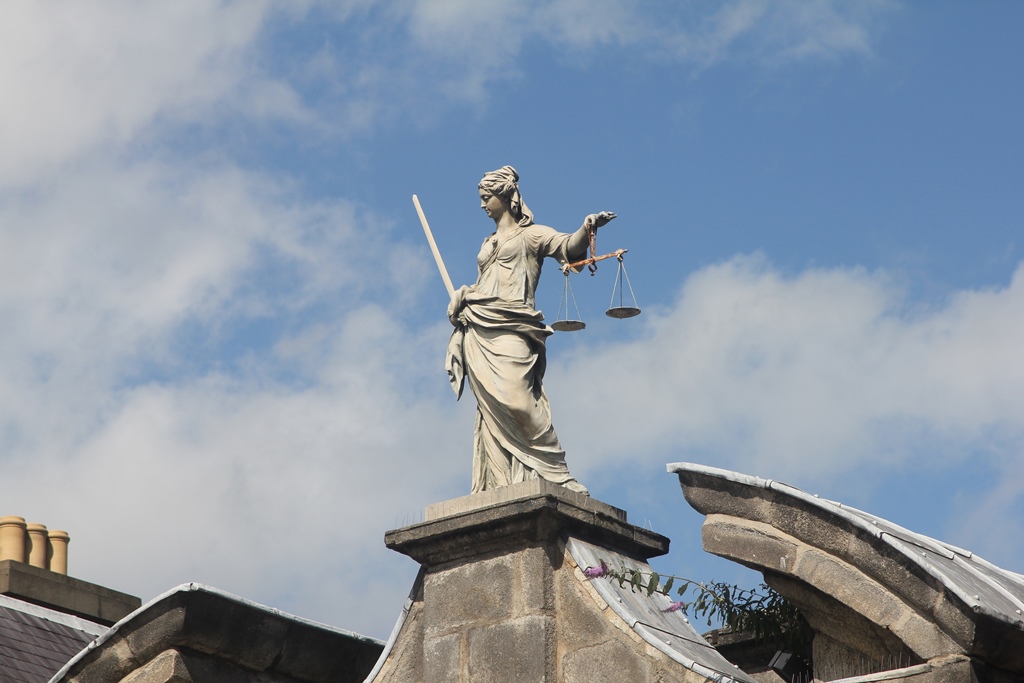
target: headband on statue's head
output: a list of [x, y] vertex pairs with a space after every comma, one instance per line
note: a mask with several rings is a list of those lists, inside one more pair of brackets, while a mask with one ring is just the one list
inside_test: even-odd
[[492, 194], [506, 199], [509, 203], [513, 217], [517, 219], [519, 225], [525, 227], [531, 225], [534, 221], [533, 215], [523, 200], [518, 187], [519, 174], [512, 166], [507, 165], [497, 170], [486, 173], [478, 186]]

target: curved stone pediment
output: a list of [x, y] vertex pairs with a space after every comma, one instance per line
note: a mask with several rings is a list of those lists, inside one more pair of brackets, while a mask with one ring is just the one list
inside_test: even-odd
[[706, 517], [702, 532], [705, 550], [762, 571], [767, 583], [799, 607], [815, 631], [814, 656], [816, 670], [825, 671], [841, 660], [859, 657], [875, 661], [908, 657], [913, 666], [931, 662], [935, 667], [962, 666], [964, 671], [988, 671], [981, 677], [992, 680], [1024, 674], [1024, 576], [994, 566], [972, 553], [906, 529], [868, 513], [809, 494], [783, 483], [691, 463], [674, 463], [667, 470], [678, 475], [686, 500]]

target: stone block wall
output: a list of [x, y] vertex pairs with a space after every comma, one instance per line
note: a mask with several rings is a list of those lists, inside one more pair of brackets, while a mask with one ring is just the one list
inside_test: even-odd
[[[544, 490], [477, 509], [458, 510], [458, 506], [445, 506], [451, 515], [388, 533], [387, 545], [418, 560], [423, 567], [404, 619], [372, 682], [377, 683], [507, 683], [515, 680], [536, 683], [675, 683], [707, 681], [707, 676], [693, 671], [642, 636], [608, 604], [566, 547], [569, 538], [581, 538], [608, 548], [609, 557], [630, 556], [637, 563], [667, 551], [667, 539], [624, 522], [625, 514], [606, 514], [595, 500], [593, 505], [563, 496], [560, 490]], [[679, 616], [688, 638], [701, 640]], [[754, 683], [737, 670], [738, 680]], [[708, 646], [709, 656], [719, 656]]]

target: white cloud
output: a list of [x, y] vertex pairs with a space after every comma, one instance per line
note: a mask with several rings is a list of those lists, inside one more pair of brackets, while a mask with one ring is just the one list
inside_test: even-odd
[[[518, 76], [524, 46], [538, 39], [575, 58], [596, 49], [633, 48], [653, 58], [704, 67], [727, 58], [766, 62], [870, 53], [874, 24], [892, 3], [779, 2], [739, 0], [668, 10], [617, 0], [595, 4], [572, 0], [524, 3], [482, 3], [465, 0], [422, 0], [404, 5], [285, 3], [272, 0], [156, 3], [88, 0], [72, 4], [8, 3], [0, 27], [0, 88], [6, 104], [0, 112], [0, 184], [25, 187], [51, 169], [101, 151], [107, 154], [153, 134], [158, 125], [285, 121], [314, 135], [350, 134], [413, 114], [426, 116], [454, 102], [483, 101], [491, 85]], [[262, 50], [276, 38], [309, 29], [305, 20], [315, 8], [327, 31], [298, 38], [299, 49], [267, 56]]]
[[299, 69], [308, 97], [320, 102], [316, 119], [320, 128], [348, 135], [411, 116], [428, 120], [454, 104], [485, 104], [492, 88], [522, 76], [527, 47], [539, 43], [552, 47], [552, 54], [570, 61], [587, 61], [599, 50], [629, 50], [628, 56], [698, 70], [727, 61], [763, 66], [852, 56], [860, 59], [870, 55], [880, 19], [896, 5], [890, 0], [859, 3], [749, 0], [679, 4], [636, 3], [630, 0], [570, 0], [487, 3], [470, 0], [417, 0], [407, 4], [372, 5], [356, 3], [329, 15], [335, 23], [323, 43]]
[[[668, 307], [647, 309], [635, 322], [634, 340], [595, 348], [576, 347], [572, 355], [551, 354], [547, 385], [557, 426], [573, 472], [601, 496], [608, 485], [643, 509], [661, 505], [673, 521], [678, 513], [670, 502], [650, 503], [651, 473], [672, 461], [694, 461], [783, 481], [877, 513], [900, 509], [898, 500], [878, 499], [905, 488], [932, 502], [930, 526], [917, 527], [925, 511], [903, 512], [918, 530], [967, 548], [1002, 566], [1020, 569], [1024, 556], [1018, 547], [1004, 542], [1019, 529], [1024, 499], [1024, 343], [1024, 262], [1004, 287], [952, 292], [946, 300], [926, 305], [908, 298], [897, 276], [858, 269], [811, 269], [784, 275], [759, 257], [739, 257], [695, 272]], [[644, 487], [644, 494], [623, 491], [623, 479]], [[669, 526], [672, 535], [694, 532]]]
[[469, 439], [465, 409], [454, 405], [440, 365], [447, 321], [422, 330], [402, 322], [429, 271], [391, 238], [388, 226], [350, 201], [314, 202], [284, 181], [226, 165], [151, 162], [76, 164], [33, 192], [10, 192], [0, 211], [0, 309], [8, 325], [0, 343], [0, 409], [7, 510], [72, 532], [71, 574], [148, 598], [182, 581], [197, 580], [321, 620], [383, 636], [397, 613], [416, 564], [383, 549], [382, 532], [431, 501], [461, 494], [470, 474], [459, 456]]
[[[410, 32], [418, 44], [436, 54], [483, 64], [509, 61], [532, 36], [539, 36], [555, 44], [577, 50], [616, 45], [644, 46], [654, 53], [666, 54], [665, 46], [675, 45], [677, 57], [707, 62], [732, 56], [761, 58], [783, 56], [792, 59], [870, 52], [873, 22], [896, 5], [886, 0], [852, 4], [823, 0], [801, 1], [737, 0], [657, 8], [623, 0], [605, 0], [597, 3], [580, 0], [522, 3], [481, 3], [468, 0], [421, 0], [413, 5], [408, 18]], [[729, 55], [728, 50], [742, 48], [742, 55]]]
[[86, 0], [74, 3], [6, 2], [0, 30], [0, 86], [5, 104], [0, 110], [0, 183], [22, 185], [48, 169], [108, 144], [128, 144], [158, 119], [196, 120], [224, 102], [269, 116], [297, 117], [303, 114], [288, 88], [255, 72], [249, 52], [271, 8], [270, 2], [207, 2], [198, 0], [164, 3]]
[[647, 458], [717, 460], [711, 463], [777, 478], [799, 474], [802, 479], [840, 476], [863, 467], [895, 467], [911, 462], [941, 468], [962, 463], [968, 456], [967, 444], [994, 455], [1013, 448], [1018, 458], [1024, 449], [1024, 265], [1004, 289], [959, 292], [940, 305], [922, 311], [909, 306], [897, 284], [884, 274], [852, 270], [809, 270], [787, 278], [757, 258], [740, 258], [693, 274], [670, 309], [649, 314], [642, 340], [607, 347], [552, 369], [552, 382], [574, 387], [571, 400], [554, 408], [576, 429], [585, 424], [618, 425], [599, 434], [581, 429], [573, 445], [591, 461], [612, 464], [623, 453], [645, 453]]
[[[199, 580], [323, 620], [386, 634], [416, 565], [384, 550], [381, 535], [399, 509], [414, 514], [428, 500], [453, 496], [452, 405], [434, 349], [443, 345], [445, 329], [409, 330], [400, 323], [429, 271], [389, 239], [389, 226], [353, 202], [312, 200], [282, 175], [243, 170], [214, 144], [191, 155], [166, 137], [165, 121], [217, 127], [227, 112], [242, 125], [271, 117], [311, 124], [292, 87], [261, 72], [251, 51], [271, 14], [269, 3], [142, 3], [12, 4], [0, 26], [0, 84], [8, 104], [0, 114], [0, 312], [7, 323], [0, 344], [0, 432], [8, 510], [72, 532], [71, 574], [148, 597], [182, 581]], [[307, 590], [316, 584], [330, 585], [330, 594]], [[369, 302], [387, 300], [386, 311]]]
[[608, 0], [596, 3], [579, 0], [509, 4], [474, 3], [467, 0], [422, 0], [415, 4], [409, 19], [410, 31], [418, 44], [436, 54], [466, 61], [468, 68], [493, 68], [510, 62], [534, 35], [566, 49], [585, 50], [610, 46], [636, 46], [646, 52], [707, 65], [722, 59], [784, 60], [870, 54], [873, 23], [896, 4], [887, 0], [850, 4], [827, 0], [799, 1], [739, 0], [657, 8], [623, 0]]
[[233, 372], [271, 340], [236, 338], [248, 323], [274, 320], [277, 334], [291, 334], [291, 321], [313, 306], [334, 306], [338, 316], [347, 313], [364, 295], [385, 296], [401, 311], [426, 268], [397, 266], [411, 259], [406, 249], [388, 244], [388, 226], [347, 201], [312, 202], [279, 181], [230, 166], [204, 167], [142, 161], [122, 167], [99, 163], [80, 165], [35, 192], [11, 193], [0, 209], [0, 308], [9, 330], [0, 340], [0, 414], [6, 427], [0, 440], [12, 455], [41, 446], [64, 451], [95, 429], [117, 389], [152, 376], [190, 377], [214, 369]]
[[[618, 46], [641, 46], [646, 55], [704, 67], [728, 59], [779, 61], [870, 54], [874, 23], [889, 3], [759, 2], [704, 3], [686, 15], [624, 2], [483, 3], [424, 1], [398, 7], [361, 3], [323, 9], [342, 28], [369, 35], [311, 47], [295, 73], [254, 53], [275, 13], [308, 11], [262, 2], [170, 2], [10, 3], [0, 24], [0, 87], [8, 104], [0, 112], [0, 310], [7, 328], [0, 342], [0, 430], [8, 511], [72, 531], [72, 574], [149, 597], [181, 581], [198, 580], [314, 618], [380, 635], [387, 633], [415, 564], [383, 549], [381, 534], [430, 502], [466, 492], [473, 398], [455, 406], [440, 366], [446, 322], [424, 328], [406, 318], [433, 272], [429, 263], [389, 240], [388, 226], [354, 202], [313, 202], [281, 175], [243, 170], [216, 144], [191, 157], [163, 136], [165, 121], [215, 129], [230, 115], [240, 125], [284, 118], [311, 135], [379, 126], [380, 115], [441, 90], [457, 101], [482, 97], [493, 83], [514, 76], [525, 44], [540, 39], [571, 55]], [[962, 463], [965, 443], [1005, 464], [1024, 454], [1024, 269], [1003, 289], [962, 292], [929, 310], [914, 310], [886, 275], [855, 270], [812, 270], [786, 277], [757, 259], [740, 258], [696, 272], [666, 309], [646, 312], [640, 338], [550, 360], [549, 383], [558, 427], [576, 474], [620, 467], [625, 453], [658, 470], [668, 460], [695, 459], [774, 477], [799, 472], [828, 479], [861, 467], [925, 461], [951, 468]], [[1007, 476], [973, 524], [1017, 506], [1024, 481]]]
[[[384, 550], [382, 532], [396, 524], [398, 514], [416, 514], [428, 501], [452, 497], [451, 482], [468, 478], [452, 444], [461, 440], [449, 430], [453, 403], [422, 399], [414, 389], [424, 371], [420, 352], [409, 353], [410, 332], [390, 323], [381, 311], [363, 310], [343, 320], [333, 334], [324, 369], [313, 385], [296, 387], [255, 376], [238, 379], [215, 375], [169, 385], [150, 384], [131, 390], [96, 433], [63, 456], [38, 458], [26, 478], [48, 471], [44, 522], [69, 527], [73, 535], [72, 574], [147, 596], [189, 579], [204, 582], [314, 618], [367, 632], [385, 634], [397, 614], [416, 563]], [[5, 502], [27, 515], [36, 514], [39, 486], [18, 477], [5, 481], [25, 484]], [[365, 582], [382, 582], [373, 595], [374, 604], [356, 587]], [[444, 336], [431, 334], [439, 345]]]
[[[335, 322], [303, 327], [241, 371], [212, 372], [100, 394], [102, 409], [89, 413], [95, 427], [63, 452], [37, 448], [31, 468], [24, 460], [7, 469], [8, 507], [74, 532], [73, 574], [148, 595], [185, 580], [203, 581], [317, 619], [380, 635], [387, 633], [416, 564], [382, 548], [383, 529], [415, 521], [424, 504], [462, 494], [468, 484], [472, 397], [456, 407], [438, 365], [447, 330], [443, 321], [423, 330], [403, 322], [396, 308], [365, 304], [340, 312]], [[990, 452], [996, 463], [1019, 459], [1024, 438], [1024, 366], [1017, 351], [1024, 343], [1024, 265], [1005, 289], [961, 292], [929, 310], [910, 309], [891, 277], [858, 270], [811, 270], [785, 277], [757, 258], [740, 258], [693, 274], [669, 308], [646, 312], [645, 330], [636, 341], [584, 352], [575, 360], [552, 356], [549, 383], [559, 430], [577, 475], [630, 465], [656, 470], [666, 461], [691, 458], [766, 476], [834, 479], [856, 469], [896, 467], [906, 461], [949, 470], [963, 464], [959, 445]], [[1022, 482], [1009, 476], [970, 521], [975, 526], [1018, 505]], [[916, 429], [932, 433], [945, 451], [922, 453]], [[278, 362], [292, 365], [291, 379], [276, 380], [264, 371]], [[49, 495], [42, 506], [37, 485], [44, 471]]]
[[886, 0], [856, 3], [841, 3], [828, 0], [739, 0], [721, 5], [715, 12], [706, 16], [700, 30], [683, 33], [678, 40], [681, 53], [709, 65], [723, 59], [747, 59], [756, 62], [777, 64], [810, 59], [827, 59], [850, 55], [862, 57], [871, 56], [878, 18], [892, 11], [897, 4]]

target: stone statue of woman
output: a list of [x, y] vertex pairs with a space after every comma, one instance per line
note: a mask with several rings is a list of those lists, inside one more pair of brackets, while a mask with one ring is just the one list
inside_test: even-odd
[[585, 259], [590, 229], [597, 229], [616, 217], [614, 213], [604, 212], [587, 216], [582, 227], [574, 233], [563, 233], [537, 223], [520, 195], [517, 171], [509, 165], [485, 174], [478, 187], [482, 208], [495, 223], [495, 231], [485, 239], [478, 257], [478, 282], [454, 291], [447, 313], [455, 329], [449, 343], [446, 366], [456, 395], [460, 397], [466, 377], [478, 403], [474, 434], [473, 493], [541, 477], [579, 493], [590, 494], [569, 472], [562, 447], [552, 425], [549, 402], [541, 382], [546, 368], [545, 340], [554, 331], [543, 323], [543, 315], [535, 309], [535, 292], [545, 256], [567, 264]]

